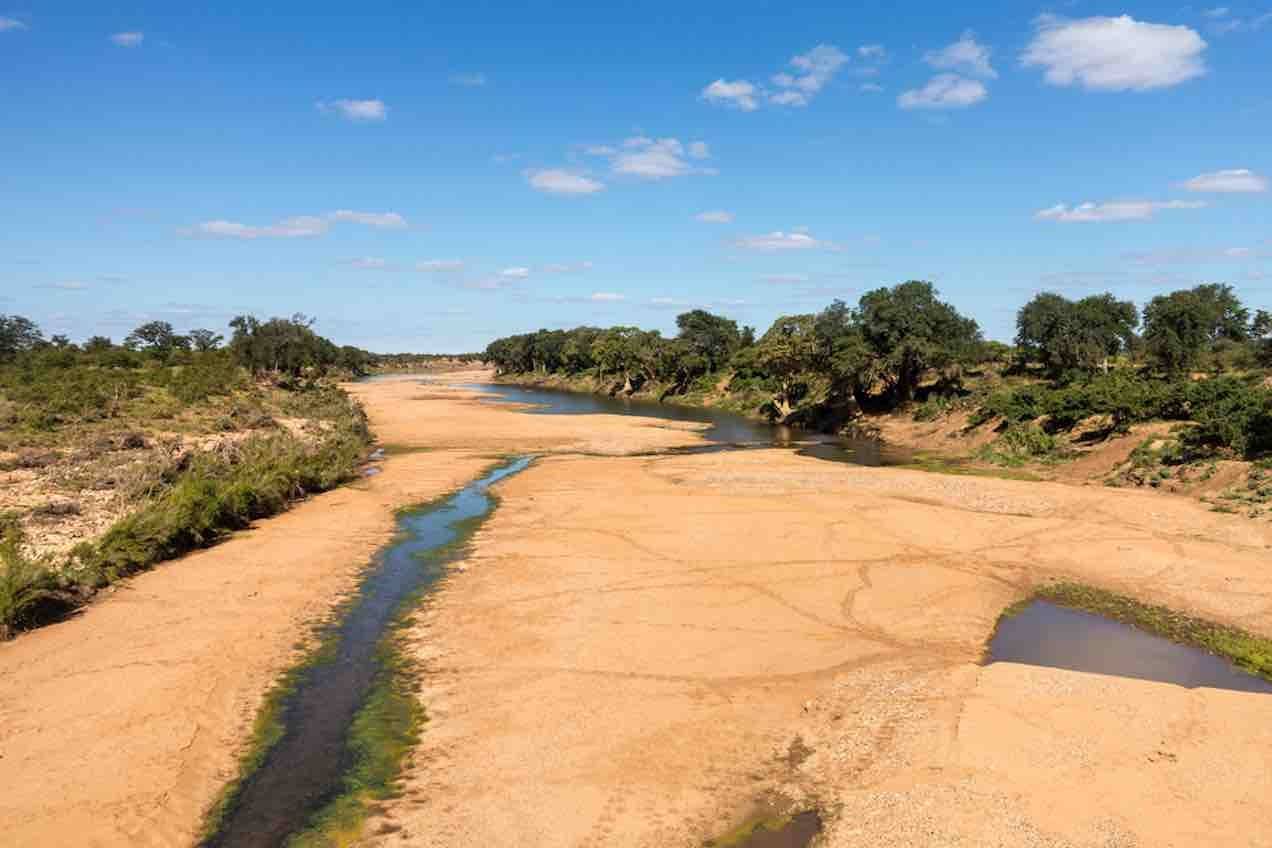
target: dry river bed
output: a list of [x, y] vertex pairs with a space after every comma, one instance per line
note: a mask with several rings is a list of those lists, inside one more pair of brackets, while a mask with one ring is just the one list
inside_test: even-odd
[[294, 656], [294, 643], [356, 578], [357, 570], [393, 532], [392, 508], [430, 499], [477, 476], [496, 453], [539, 453], [536, 464], [497, 487], [503, 502], [475, 537], [471, 553], [433, 596], [406, 637], [427, 671], [421, 694], [430, 718], [399, 797], [368, 823], [364, 844], [395, 846], [698, 846], [763, 803], [823, 809], [826, 846], [1272, 846], [1272, 702], [1262, 696], [1008, 664], [978, 665], [984, 643], [1001, 609], [1043, 579], [1066, 576], [1272, 635], [1272, 529], [1160, 494], [852, 467], [769, 450], [654, 457], [623, 454], [696, 443], [696, 425], [607, 416], [537, 416], [438, 385], [386, 381], [354, 385], [390, 455], [380, 475], [313, 500], [226, 543], [143, 575], [74, 619], [0, 645], [0, 838], [3, 845], [186, 845], [233, 764], [267, 686]]

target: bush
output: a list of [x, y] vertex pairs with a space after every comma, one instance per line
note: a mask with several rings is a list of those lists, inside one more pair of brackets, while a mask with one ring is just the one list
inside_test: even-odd
[[43, 611], [58, 605], [58, 582], [54, 574], [41, 562], [29, 559], [21, 549], [22, 536], [15, 526], [7, 526], [0, 541], [0, 641], [9, 638], [19, 629], [35, 622]]

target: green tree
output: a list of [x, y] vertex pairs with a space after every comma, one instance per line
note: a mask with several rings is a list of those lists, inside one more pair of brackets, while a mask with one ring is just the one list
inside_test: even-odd
[[1138, 313], [1133, 303], [1118, 300], [1108, 293], [1090, 296], [1075, 302], [1054, 293], [1041, 293], [1020, 309], [1017, 315], [1017, 330], [1016, 343], [1025, 361], [1037, 361], [1054, 374], [1077, 370], [1089, 371], [1106, 364], [1108, 358], [1128, 349], [1134, 338], [1134, 331], [1138, 323]]
[[205, 329], [194, 329], [189, 332], [188, 336], [194, 349], [199, 352], [206, 352], [217, 349], [224, 337], [211, 330]]
[[1250, 333], [1249, 313], [1236, 297], [1230, 285], [1208, 284], [1155, 297], [1144, 307], [1144, 340], [1146, 353], [1154, 364], [1167, 372], [1178, 374], [1194, 366], [1201, 355], [1222, 340], [1245, 341]]
[[950, 304], [940, 301], [931, 282], [910, 281], [890, 288], [881, 288], [867, 293], [861, 298], [857, 315], [863, 342], [872, 360], [871, 368], [885, 384], [888, 397], [896, 405], [911, 400], [925, 370], [950, 366], [970, 355], [981, 341], [981, 333], [975, 321], [964, 317]]
[[779, 317], [754, 346], [747, 351], [748, 359], [756, 368], [774, 379], [778, 386], [772, 401], [775, 417], [782, 421], [790, 415], [807, 391], [807, 375], [816, 370], [819, 350], [815, 316], [808, 314]]
[[22, 353], [29, 352], [43, 343], [43, 336], [38, 326], [32, 320], [16, 315], [0, 315], [0, 360], [9, 360]]
[[168, 354], [175, 350], [188, 350], [191, 342], [187, 337], [177, 334], [170, 323], [163, 321], [150, 321], [136, 328], [127, 336], [124, 343], [129, 349], [158, 354]]
[[683, 342], [685, 352], [701, 361], [704, 372], [714, 372], [720, 369], [741, 346], [741, 335], [736, 322], [700, 309], [696, 309], [679, 315], [676, 320], [678, 331], [677, 338]]

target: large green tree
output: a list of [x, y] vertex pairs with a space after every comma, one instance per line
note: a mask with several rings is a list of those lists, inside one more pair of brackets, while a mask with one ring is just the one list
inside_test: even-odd
[[1171, 373], [1179, 373], [1194, 366], [1202, 354], [1222, 340], [1245, 341], [1250, 333], [1249, 313], [1236, 296], [1230, 285], [1208, 284], [1155, 297], [1144, 308], [1144, 337], [1145, 349], [1151, 361], [1161, 369]]
[[779, 420], [788, 417], [807, 390], [806, 376], [815, 371], [818, 361], [818, 341], [815, 327], [817, 318], [810, 314], [780, 316], [754, 346], [746, 351], [748, 364], [777, 381], [778, 388], [773, 397], [773, 407]]
[[910, 400], [924, 372], [930, 369], [947, 367], [971, 355], [981, 341], [981, 333], [975, 321], [962, 315], [951, 305], [938, 299], [936, 290], [930, 282], [909, 281], [890, 288], [880, 288], [862, 295], [857, 316], [865, 348], [872, 361], [871, 367], [883, 382], [889, 399], [896, 405]]
[[43, 343], [43, 336], [38, 326], [30, 319], [17, 315], [0, 315], [0, 360], [10, 359], [19, 354], [31, 351]]
[[1107, 363], [1108, 358], [1128, 349], [1133, 342], [1138, 315], [1135, 305], [1127, 301], [1119, 301], [1110, 293], [1090, 296], [1077, 301], [1071, 301], [1058, 294], [1045, 292], [1036, 296], [1017, 313], [1017, 329], [1016, 344], [1025, 360], [1038, 362], [1054, 374], [1077, 370], [1092, 370]]

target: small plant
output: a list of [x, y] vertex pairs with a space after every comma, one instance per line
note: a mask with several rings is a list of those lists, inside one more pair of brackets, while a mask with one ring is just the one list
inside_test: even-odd
[[6, 523], [0, 542], [0, 640], [10, 638], [17, 630], [34, 622], [38, 617], [40, 609], [57, 601], [58, 581], [44, 563], [27, 557], [22, 548], [22, 534], [13, 523]]

